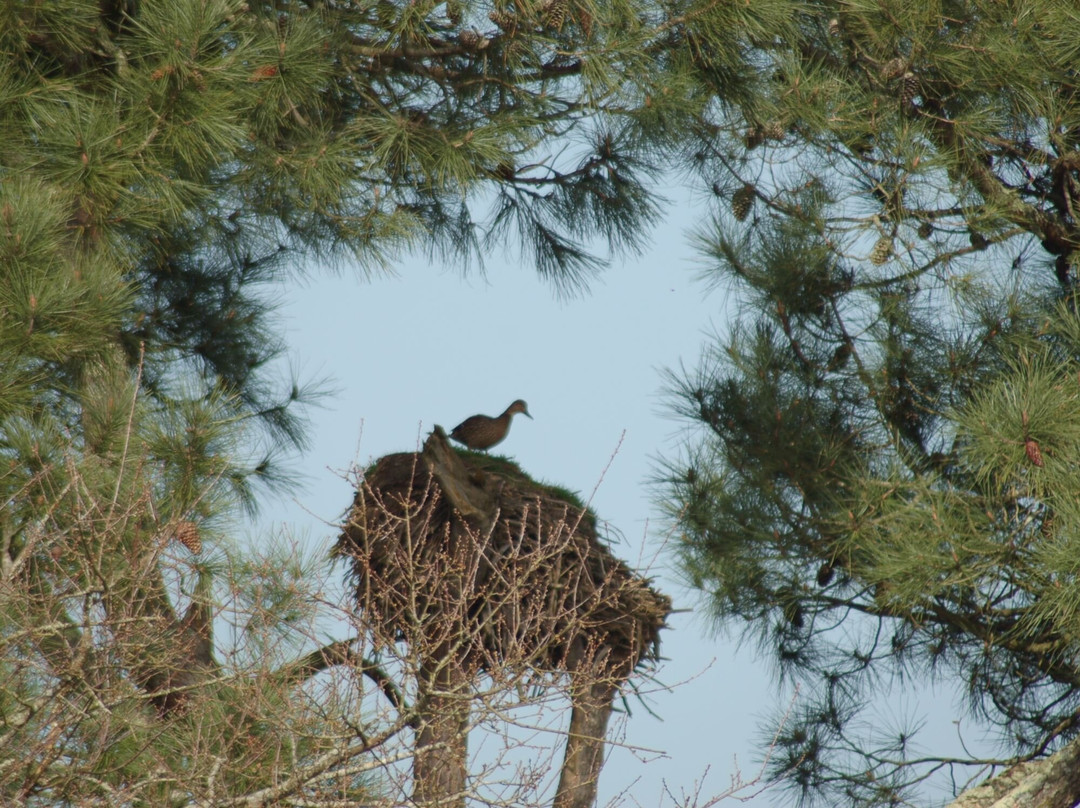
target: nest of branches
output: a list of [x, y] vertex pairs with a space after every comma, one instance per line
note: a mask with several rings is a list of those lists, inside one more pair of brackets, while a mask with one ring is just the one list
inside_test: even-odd
[[595, 517], [569, 493], [533, 482], [516, 465], [500, 458], [452, 449], [438, 426], [420, 452], [385, 455], [366, 472], [335, 552], [349, 560], [357, 601], [375, 635], [387, 643], [405, 641], [424, 657], [454, 658], [469, 672], [515, 669], [604, 671], [606, 676], [623, 680], [636, 666], [657, 659], [660, 632], [671, 609], [670, 599], [616, 558], [597, 536]]

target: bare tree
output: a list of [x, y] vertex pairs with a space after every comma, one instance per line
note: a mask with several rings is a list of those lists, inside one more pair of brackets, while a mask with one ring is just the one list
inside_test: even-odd
[[[612, 698], [629, 676], [650, 666], [670, 603], [598, 542], [593, 515], [558, 492], [540, 487], [494, 458], [455, 455], [437, 433], [422, 454], [384, 457], [364, 475], [336, 551], [345, 558], [353, 587], [343, 592], [339, 571], [286, 545], [259, 552], [234, 552], [210, 524], [156, 519], [157, 471], [134, 450], [107, 481], [72, 461], [62, 477], [43, 470], [55, 508], [6, 544], [0, 576], [0, 803], [7, 805], [345, 806], [445, 805], [588, 806], [594, 799]], [[466, 743], [470, 737], [484, 740], [472, 761]]]
[[421, 453], [386, 456], [367, 473], [336, 549], [350, 559], [358, 605], [375, 642], [386, 649], [405, 643], [416, 667], [417, 730], [413, 798], [420, 804], [463, 806], [467, 789], [467, 736], [474, 704], [490, 706], [492, 697], [526, 689], [567, 688], [572, 707], [564, 760], [554, 801], [555, 808], [587, 808], [594, 802], [613, 697], [635, 668], [656, 658], [660, 631], [671, 608], [670, 601], [612, 555], [597, 538], [595, 517], [565, 492], [536, 484], [510, 462], [480, 454], [454, 453], [438, 426]]

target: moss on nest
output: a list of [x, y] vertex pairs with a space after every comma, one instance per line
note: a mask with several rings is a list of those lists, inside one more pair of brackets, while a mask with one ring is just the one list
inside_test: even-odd
[[454, 448], [455, 452], [469, 468], [486, 473], [494, 474], [518, 482], [525, 490], [532, 489], [544, 496], [564, 501], [585, 512], [594, 530], [597, 523], [596, 513], [586, 505], [579, 492], [551, 483], [535, 480], [524, 471], [517, 462], [504, 455], [494, 455], [485, 452]]

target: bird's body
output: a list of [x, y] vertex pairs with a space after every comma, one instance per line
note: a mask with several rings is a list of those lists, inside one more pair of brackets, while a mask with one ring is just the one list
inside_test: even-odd
[[475, 415], [468, 418], [454, 428], [449, 437], [473, 450], [486, 450], [498, 444], [507, 436], [512, 416], [517, 413], [522, 413], [531, 419], [532, 417], [528, 412], [526, 402], [520, 399], [514, 401], [500, 416], [494, 417], [483, 415]]

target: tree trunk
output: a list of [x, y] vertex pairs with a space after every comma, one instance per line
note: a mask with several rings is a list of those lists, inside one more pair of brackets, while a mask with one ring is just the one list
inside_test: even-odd
[[[417, 703], [419, 723], [417, 731], [413, 764], [413, 802], [425, 808], [464, 808], [467, 770], [467, 737], [470, 706], [469, 679], [461, 666], [462, 639], [457, 633], [466, 614], [452, 612], [465, 608], [463, 573], [471, 567], [473, 549], [467, 531], [459, 527], [452, 532], [445, 560], [447, 571], [440, 584], [446, 588], [443, 597], [449, 611], [424, 630], [429, 634], [425, 646], [433, 649], [421, 663]], [[440, 428], [425, 442], [424, 456], [443, 493], [456, 511], [469, 517], [493, 520], [495, 507], [488, 494], [469, 482], [467, 469], [449, 444]]]
[[[612, 711], [612, 703], [618, 684], [610, 678], [604, 677], [572, 686], [573, 705], [564, 761], [553, 808], [591, 808], [596, 799], [597, 782], [603, 762], [604, 746], [608, 722]], [[575, 678], [588, 678], [588, 672], [573, 674]]]
[[464, 808], [467, 759], [467, 736], [469, 713], [468, 683], [462, 671], [448, 655], [424, 663], [421, 673], [418, 706], [419, 720], [413, 765], [413, 802], [424, 808]]
[[1074, 740], [1056, 753], [1046, 758], [1022, 763], [1012, 767], [982, 784], [965, 792], [950, 804], [947, 808], [1073, 808], [1080, 803], [1080, 740]]

